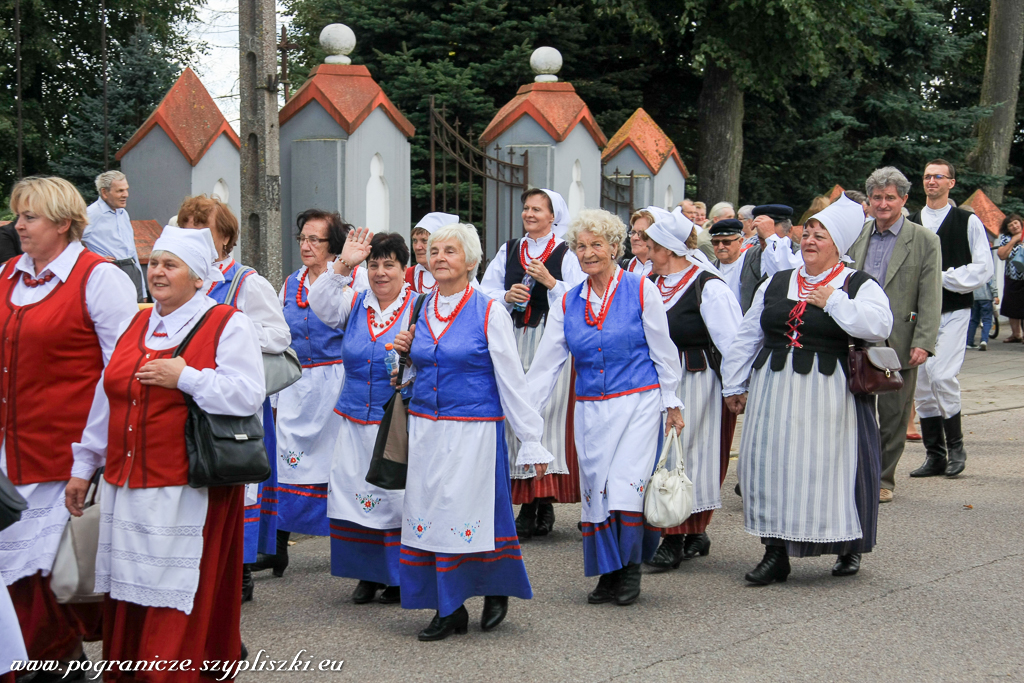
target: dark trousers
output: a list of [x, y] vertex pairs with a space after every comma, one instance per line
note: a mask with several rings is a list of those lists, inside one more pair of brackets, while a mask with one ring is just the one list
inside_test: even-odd
[[137, 301], [140, 303], [144, 302], [142, 283], [142, 278], [140, 270], [133, 259], [122, 259], [113, 261], [113, 263], [129, 276], [137, 292]]
[[993, 300], [979, 300], [975, 299], [972, 308], [972, 312], [967, 334], [967, 345], [973, 345], [975, 334], [980, 322], [981, 325], [981, 342], [988, 342], [990, 333], [993, 323]]
[[902, 370], [903, 386], [899, 391], [877, 395], [877, 413], [881, 444], [881, 488], [895, 490], [895, 470], [905, 448], [907, 426], [909, 421], [917, 383], [918, 368]]

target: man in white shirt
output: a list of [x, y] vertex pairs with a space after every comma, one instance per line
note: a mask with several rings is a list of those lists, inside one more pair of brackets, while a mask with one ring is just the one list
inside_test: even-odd
[[942, 261], [942, 300], [940, 325], [934, 355], [922, 365], [918, 377], [915, 401], [926, 451], [926, 460], [922, 466], [909, 474], [913, 477], [935, 476], [942, 474], [952, 477], [962, 473], [967, 456], [963, 446], [960, 387], [957, 376], [963, 363], [974, 290], [987, 282], [992, 276], [993, 268], [988, 241], [983, 223], [974, 214], [950, 205], [949, 192], [955, 185], [955, 169], [947, 160], [935, 159], [925, 166], [923, 182], [928, 204], [923, 210], [908, 217], [910, 221], [921, 224], [939, 236]]
[[741, 302], [741, 274], [744, 262], [742, 246], [743, 242], [743, 223], [735, 219], [725, 219], [714, 223], [709, 230], [711, 244], [714, 250], [715, 256], [714, 264], [722, 274], [730, 290], [736, 298], [737, 302]]
[[145, 301], [146, 291], [142, 270], [137, 253], [131, 221], [125, 207], [129, 196], [129, 185], [125, 175], [119, 171], [107, 171], [96, 177], [95, 185], [100, 197], [88, 207], [87, 212], [89, 223], [84, 232], [81, 242], [91, 251], [105, 258], [116, 265], [130, 277], [136, 289], [138, 302]]

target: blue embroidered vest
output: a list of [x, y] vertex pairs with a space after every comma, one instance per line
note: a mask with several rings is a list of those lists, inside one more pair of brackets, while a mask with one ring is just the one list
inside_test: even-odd
[[[619, 270], [619, 279], [602, 328], [589, 325], [585, 319], [586, 300], [580, 296], [588, 281], [582, 282], [563, 296], [564, 333], [569, 349], [575, 359], [577, 401], [603, 400], [656, 388], [660, 385], [654, 364], [651, 359], [642, 320], [643, 306], [641, 292], [642, 278], [638, 275]], [[594, 318], [600, 311], [593, 311]]]
[[379, 424], [383, 418], [384, 406], [394, 393], [385, 364], [386, 344], [391, 343], [403, 327], [402, 322], [410, 316], [416, 299], [415, 295], [409, 297], [390, 327], [374, 338], [368, 320], [368, 309], [364, 305], [366, 291], [356, 295], [347, 323], [341, 348], [346, 370], [345, 382], [334, 411], [355, 422], [363, 424]]
[[464, 307], [439, 338], [435, 339], [427, 320], [428, 307], [432, 306], [436, 291], [430, 294], [417, 321], [417, 331], [411, 348], [410, 357], [418, 370], [408, 413], [433, 420], [498, 421], [504, 418], [492, 363], [489, 355], [486, 328], [488, 310], [493, 301], [474, 290]]
[[[299, 284], [296, 279], [297, 270], [284, 281], [284, 316], [291, 332], [291, 344], [304, 368], [340, 363], [342, 362], [342, 341], [345, 334], [344, 330], [331, 328], [318, 319], [311, 307], [301, 308], [296, 301], [296, 294]], [[308, 295], [308, 287], [304, 285], [302, 294], [304, 303]]]
[[244, 267], [235, 260], [231, 267], [223, 272], [224, 281], [215, 283], [207, 295], [222, 305], [226, 303], [237, 308], [237, 300], [245, 279], [256, 272], [255, 270], [250, 268], [245, 271], [241, 276], [243, 278], [236, 290], [233, 300], [229, 302], [225, 301], [233, 280]]

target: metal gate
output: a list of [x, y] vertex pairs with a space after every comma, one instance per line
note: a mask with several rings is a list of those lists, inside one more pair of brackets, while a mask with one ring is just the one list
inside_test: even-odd
[[628, 175], [620, 173], [618, 168], [610, 175], [606, 175], [604, 167], [602, 164], [601, 183], [601, 208], [617, 215], [628, 225], [630, 217], [635, 209], [635, 175], [632, 170]]
[[471, 128], [463, 137], [458, 118], [451, 125], [446, 119], [446, 109], [444, 105], [437, 109], [432, 96], [430, 103], [430, 156], [431, 210], [458, 214], [464, 222], [472, 223], [477, 228], [486, 257], [493, 255], [504, 240], [500, 239], [514, 225], [521, 208], [518, 194], [528, 189], [528, 150], [518, 153], [510, 148], [502, 159], [501, 147], [495, 145], [494, 157], [472, 143], [473, 133]]

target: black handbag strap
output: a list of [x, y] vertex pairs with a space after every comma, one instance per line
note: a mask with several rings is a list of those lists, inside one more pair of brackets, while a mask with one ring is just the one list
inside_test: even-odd
[[[417, 324], [421, 312], [426, 300], [431, 295], [421, 294], [415, 302], [413, 309], [411, 326]], [[401, 391], [397, 387], [401, 387], [406, 365], [404, 361], [408, 358], [408, 353], [400, 353], [399, 357], [402, 362], [400, 363], [396, 383], [396, 391]]]
[[221, 304], [217, 304], [209, 309], [189, 332], [187, 335], [177, 347], [172, 355], [172, 359], [178, 357], [184, 353], [188, 345], [198, 331], [203, 325], [212, 313]]

